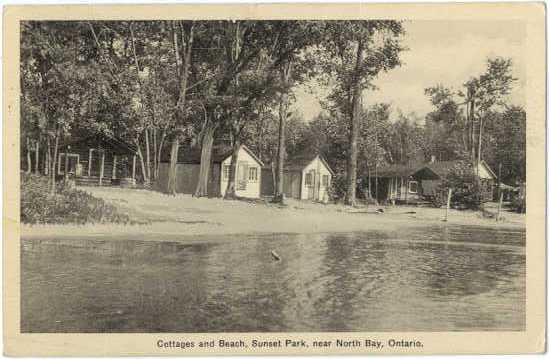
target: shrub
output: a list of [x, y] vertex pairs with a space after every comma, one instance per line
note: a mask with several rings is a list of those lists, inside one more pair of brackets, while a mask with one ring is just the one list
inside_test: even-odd
[[337, 173], [333, 176], [329, 189], [329, 197], [331, 201], [338, 202], [343, 201], [345, 197], [346, 193], [346, 179], [345, 174]]
[[473, 166], [465, 161], [456, 163], [453, 168], [449, 170], [447, 175], [442, 178], [441, 183], [433, 199], [433, 202], [435, 206], [439, 207], [446, 204], [448, 191], [451, 187], [452, 191], [451, 203], [456, 207], [470, 209], [479, 209], [482, 201], [482, 191], [474, 172]]
[[66, 186], [62, 183], [57, 184], [56, 194], [51, 195], [49, 188], [49, 183], [48, 178], [40, 175], [21, 173], [21, 222], [33, 224], [40, 223], [75, 223], [79, 224], [107, 222], [124, 223], [129, 223], [129, 216], [119, 213], [116, 207], [107, 203], [102, 199], [94, 197], [89, 193]]

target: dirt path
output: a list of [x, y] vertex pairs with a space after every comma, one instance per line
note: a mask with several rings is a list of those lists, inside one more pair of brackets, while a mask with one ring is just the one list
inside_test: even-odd
[[[73, 225], [52, 225], [22, 226], [22, 235], [26, 237], [102, 235], [106, 236], [125, 235], [159, 234], [180, 236], [248, 233], [303, 233], [326, 232], [345, 232], [371, 230], [403, 229], [413, 227], [454, 224], [484, 226], [496, 228], [525, 228], [525, 216], [508, 212], [503, 213], [503, 221], [497, 222], [492, 218], [484, 218], [480, 212], [451, 210], [448, 223], [442, 221], [445, 211], [441, 209], [405, 206], [352, 209], [339, 205], [326, 205], [290, 200], [282, 207], [264, 202], [258, 203], [239, 201], [228, 201], [217, 198], [195, 198], [188, 195], [168, 196], [161, 193], [145, 190], [138, 190], [103, 187], [87, 187], [83, 189], [113, 204], [129, 214], [131, 219], [144, 224], [132, 225], [100, 224], [79, 226]], [[383, 213], [376, 213], [377, 208], [383, 208]]]

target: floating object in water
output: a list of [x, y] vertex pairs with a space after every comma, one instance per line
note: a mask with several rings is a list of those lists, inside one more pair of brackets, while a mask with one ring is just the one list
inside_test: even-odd
[[281, 260], [280, 256], [273, 250], [272, 249], [271, 254], [274, 259], [274, 260], [279, 261]]
[[384, 213], [384, 209], [383, 208], [379, 208], [375, 211], [378, 213]]

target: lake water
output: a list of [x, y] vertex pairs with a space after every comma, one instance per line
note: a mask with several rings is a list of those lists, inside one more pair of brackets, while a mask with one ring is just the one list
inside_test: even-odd
[[[23, 332], [205, 332], [352, 331], [438, 331], [525, 330], [525, 231], [456, 226], [439, 226], [415, 230], [329, 234], [289, 234], [212, 237], [196, 237], [189, 243], [155, 241], [152, 235], [138, 239], [75, 238], [71, 239], [22, 239], [21, 326]], [[271, 253], [273, 249], [282, 260], [276, 261]]]

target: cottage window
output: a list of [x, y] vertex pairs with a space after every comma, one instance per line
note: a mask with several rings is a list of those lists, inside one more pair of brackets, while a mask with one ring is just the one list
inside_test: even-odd
[[228, 180], [230, 175], [230, 165], [224, 165], [223, 168], [223, 178], [224, 180]]
[[329, 185], [329, 176], [327, 175], [323, 175], [322, 178], [322, 185], [326, 187]]
[[305, 185], [307, 186], [311, 186], [312, 184], [312, 175], [311, 173], [307, 173], [305, 177]]
[[258, 179], [258, 171], [257, 167], [250, 167], [249, 170], [249, 178], [248, 176], [249, 181], [256, 182]]
[[409, 193], [416, 194], [418, 191], [418, 182], [416, 181], [409, 181]]

